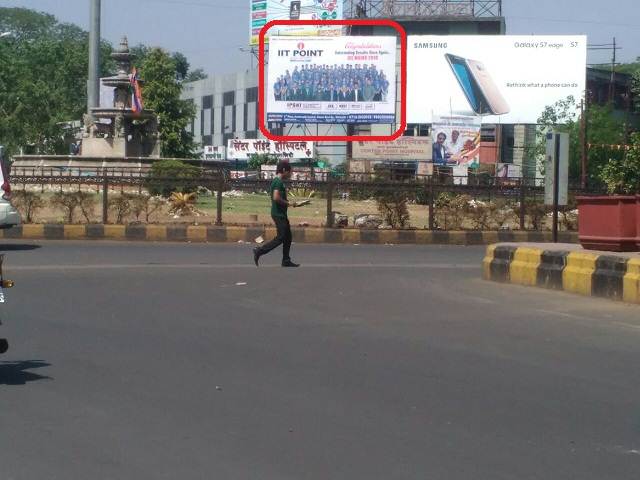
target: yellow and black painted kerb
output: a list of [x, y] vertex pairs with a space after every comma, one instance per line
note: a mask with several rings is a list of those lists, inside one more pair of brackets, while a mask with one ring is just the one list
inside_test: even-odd
[[[181, 242], [253, 242], [259, 235], [267, 239], [275, 235], [275, 228], [271, 227], [216, 226], [210, 225], [144, 225], [140, 224], [126, 225], [104, 225], [100, 224], [78, 225], [48, 224], [27, 224], [0, 231], [0, 238], [14, 239], [85, 240], [170, 241]], [[498, 242], [551, 242], [551, 234], [547, 232], [509, 231], [488, 232], [470, 231], [455, 232], [419, 230], [389, 230], [302, 228], [292, 228], [294, 242], [305, 243], [390, 244], [486, 245]], [[567, 243], [578, 243], [577, 234], [569, 232], [562, 232], [560, 240]]]
[[607, 255], [594, 252], [551, 250], [536, 247], [498, 244], [489, 246], [483, 262], [483, 277], [487, 280], [561, 290], [584, 295], [600, 297], [640, 304], [640, 258], [632, 255]]

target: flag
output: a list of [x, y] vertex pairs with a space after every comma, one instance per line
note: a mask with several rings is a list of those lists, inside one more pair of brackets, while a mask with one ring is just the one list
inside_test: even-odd
[[134, 113], [140, 113], [144, 108], [143, 104], [138, 72], [135, 66], [129, 76], [130, 80], [130, 86], [132, 97], [131, 105]]

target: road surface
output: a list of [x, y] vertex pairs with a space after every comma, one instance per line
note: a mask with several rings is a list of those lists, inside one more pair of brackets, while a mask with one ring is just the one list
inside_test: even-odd
[[301, 269], [281, 269], [275, 251], [258, 270], [251, 263], [249, 244], [220, 245], [76, 242], [4, 242], [0, 249], [7, 252], [6, 273], [17, 282], [3, 309], [1, 333], [10, 338], [11, 350], [0, 359], [0, 476], [3, 480], [62, 479], [258, 479], [262, 480], [413, 479], [447, 480], [508, 479], [631, 479], [640, 477], [640, 308], [603, 300], [481, 281], [479, 270], [484, 248], [432, 246], [293, 245], [294, 260], [302, 262]]

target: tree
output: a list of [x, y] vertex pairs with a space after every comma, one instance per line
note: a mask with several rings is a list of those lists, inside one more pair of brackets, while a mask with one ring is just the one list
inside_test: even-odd
[[[19, 8], [0, 8], [0, 29], [13, 32], [13, 38], [0, 40], [0, 135], [0, 143], [6, 146], [9, 154], [15, 154], [21, 146], [30, 145], [39, 153], [67, 153], [60, 123], [81, 118], [86, 109], [86, 87], [88, 63], [88, 33], [76, 26], [57, 22], [53, 16]], [[110, 44], [102, 43], [101, 74], [106, 75], [112, 71], [113, 64], [109, 56], [111, 49]]]
[[633, 73], [631, 90], [635, 100], [634, 110], [637, 112], [640, 112], [640, 68], [635, 72]]
[[182, 87], [181, 83], [176, 80], [176, 71], [175, 62], [168, 53], [159, 48], [153, 48], [149, 52], [141, 67], [141, 75], [144, 80], [143, 97], [146, 108], [154, 109], [159, 118], [159, 130], [163, 156], [167, 157], [186, 158], [195, 156], [196, 145], [192, 135], [186, 131], [186, 127], [190, 124], [195, 115], [195, 107], [192, 102], [180, 98]]
[[139, 44], [129, 48], [130, 52], [133, 56], [132, 64], [138, 67], [142, 65], [146, 59], [149, 53], [150, 49], [149, 47], [143, 44]]
[[249, 170], [260, 170], [261, 165], [276, 165], [278, 162], [278, 157], [274, 155], [268, 154], [253, 154], [250, 158], [247, 165]]
[[187, 75], [189, 71], [190, 65], [185, 55], [179, 52], [174, 52], [171, 57], [175, 64], [176, 80], [180, 81], [184, 80]]
[[[573, 97], [569, 97], [545, 108], [538, 120], [537, 140], [533, 153], [540, 164], [544, 158], [546, 147], [546, 133], [553, 130], [569, 134], [570, 140], [570, 178], [577, 179], [581, 176], [581, 155], [582, 149], [580, 135], [581, 123], [582, 119], [579, 115], [579, 110]], [[603, 145], [622, 144], [624, 135], [624, 126], [623, 121], [615, 116], [611, 105], [602, 106], [595, 104], [591, 104], [586, 111], [587, 144]], [[588, 151], [587, 174], [590, 179], [599, 179], [599, 173], [603, 166], [613, 157], [618, 158], [621, 154], [605, 149], [594, 147]]]
[[197, 69], [189, 72], [184, 79], [184, 82], [192, 82], [200, 80], [206, 79], [209, 77], [208, 76], [202, 68]]

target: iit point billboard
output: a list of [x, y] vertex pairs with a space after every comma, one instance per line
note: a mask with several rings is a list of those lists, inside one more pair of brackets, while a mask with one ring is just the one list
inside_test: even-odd
[[433, 119], [439, 116], [452, 116], [459, 115], [480, 117], [483, 123], [526, 124], [536, 123], [544, 108], [571, 95], [579, 101], [584, 95], [586, 80], [586, 52], [587, 40], [585, 36], [408, 36], [408, 49], [407, 122], [412, 123], [433, 123]]
[[312, 38], [272, 37], [270, 42], [267, 83], [267, 122], [340, 124], [347, 123], [394, 123], [396, 110], [396, 46], [397, 40], [395, 36], [346, 36], [342, 37], [316, 37]]

